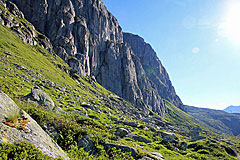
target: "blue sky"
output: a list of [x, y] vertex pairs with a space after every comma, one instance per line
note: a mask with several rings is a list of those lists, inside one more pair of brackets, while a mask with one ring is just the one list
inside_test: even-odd
[[240, 3], [236, 0], [102, 0], [108, 9], [118, 20], [124, 31], [140, 35], [153, 47], [161, 61], [167, 70], [177, 93], [185, 104], [192, 105], [199, 107], [205, 107], [219, 109], [223, 109], [230, 105], [240, 105], [240, 17]]

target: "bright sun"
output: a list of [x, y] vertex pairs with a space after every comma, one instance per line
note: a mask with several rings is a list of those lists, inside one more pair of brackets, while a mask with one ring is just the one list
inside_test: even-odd
[[226, 16], [226, 20], [222, 25], [223, 32], [225, 36], [235, 43], [239, 45], [240, 45], [240, 3], [235, 3], [237, 4], [233, 4], [230, 6]]

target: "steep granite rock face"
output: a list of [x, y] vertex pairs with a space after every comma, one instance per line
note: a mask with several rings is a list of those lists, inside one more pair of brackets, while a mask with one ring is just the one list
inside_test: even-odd
[[[49, 0], [41, 1], [28, 0], [24, 1], [18, 0], [11, 0], [20, 8], [27, 20], [29, 20], [36, 28], [50, 39], [55, 52], [73, 68], [73, 72], [84, 75], [88, 75], [95, 76], [98, 82], [106, 88], [124, 98], [140, 108], [146, 113], [149, 113], [148, 108], [162, 116], [164, 116], [166, 108], [163, 99], [164, 98], [175, 104], [179, 104], [181, 101], [176, 95], [165, 69], [155, 72], [158, 73], [164, 71], [164, 74], [157, 74], [155, 78], [154, 75], [149, 75], [146, 69], [146, 63], [142, 61], [141, 52], [134, 54], [131, 48], [135, 49], [134, 46], [130, 46], [126, 43], [123, 42], [123, 35], [122, 30], [118, 23], [116, 18], [107, 10], [101, 0]], [[151, 68], [155, 68], [158, 63], [153, 61], [155, 65]], [[159, 77], [164, 85], [160, 84]], [[157, 57], [151, 56], [152, 59]]]
[[107, 40], [122, 43], [123, 39], [122, 30], [117, 21], [106, 9], [101, 0], [48, 0], [42, 1], [28, 0], [24, 1], [20, 0], [12, 0], [23, 12], [27, 20], [29, 20], [40, 32], [45, 34], [51, 41], [54, 47], [55, 52], [62, 58], [77, 72], [83, 75], [93, 73], [93, 75], [97, 74], [98, 70], [101, 65], [99, 53], [106, 51]]
[[160, 96], [165, 99], [169, 101], [173, 104], [179, 107], [181, 107], [182, 103], [180, 99], [176, 94], [174, 87], [173, 87], [168, 74], [166, 70], [161, 63], [161, 62], [157, 56], [156, 52], [153, 50], [151, 46], [144, 41], [145, 40], [137, 35], [136, 35], [129, 33], [125, 33], [123, 34], [124, 40], [124, 42], [128, 43], [131, 47], [133, 51], [134, 54], [140, 58], [140, 63], [141, 63], [146, 74], [149, 80], [151, 80], [150, 84], [151, 83], [154, 89], [155, 87], [157, 91]]

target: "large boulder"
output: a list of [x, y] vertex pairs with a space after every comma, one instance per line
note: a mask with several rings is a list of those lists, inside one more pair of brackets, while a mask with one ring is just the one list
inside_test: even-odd
[[154, 158], [156, 160], [164, 160], [164, 158], [160, 153], [156, 152], [151, 152], [151, 154]]
[[124, 128], [118, 128], [116, 134], [117, 135], [121, 137], [125, 137], [126, 135], [130, 133], [128, 129]]
[[[6, 94], [0, 91], [0, 139], [4, 138], [2, 137], [7, 137], [7, 138], [10, 143], [14, 143], [16, 141], [27, 141], [33, 144], [43, 152], [43, 153], [53, 157], [54, 158], [60, 157], [64, 159], [69, 159], [69, 158], [58, 145], [58, 144], [54, 142], [48, 134], [38, 125], [36, 121], [31, 118], [26, 112], [20, 110], [20, 108], [15, 104], [13, 100], [9, 98]], [[6, 118], [17, 113], [19, 113], [21, 117], [27, 118], [29, 122], [26, 125], [26, 129], [24, 130], [15, 128], [5, 124], [4, 121], [6, 121]]]
[[55, 105], [53, 101], [45, 92], [40, 89], [36, 88], [32, 88], [31, 91], [32, 92], [25, 97], [30, 101], [36, 102], [37, 104], [42, 105], [48, 107], [49, 110], [53, 110], [55, 107]]
[[178, 143], [179, 141], [179, 140], [176, 136], [176, 134], [172, 133], [165, 132], [161, 132], [161, 135], [164, 142], [168, 142], [173, 143], [171, 142]]

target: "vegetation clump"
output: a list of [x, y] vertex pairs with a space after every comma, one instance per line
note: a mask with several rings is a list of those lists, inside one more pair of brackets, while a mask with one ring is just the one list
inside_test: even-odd
[[[0, 143], [0, 159], [2, 160], [17, 159], [21, 160], [25, 159], [44, 160], [53, 160], [53, 158], [49, 156], [44, 154], [32, 144], [28, 142], [24, 141], [20, 142], [15, 142], [14, 144], [6, 143]], [[60, 160], [59, 158], [58, 160]]]
[[22, 114], [18, 111], [14, 111], [16, 112], [12, 112], [11, 115], [10, 113], [8, 117], [6, 117], [6, 122], [3, 122], [7, 125], [11, 127], [17, 128], [18, 129], [25, 130], [26, 128], [27, 123], [29, 122], [27, 117], [26, 119], [25, 117], [20, 115]]

